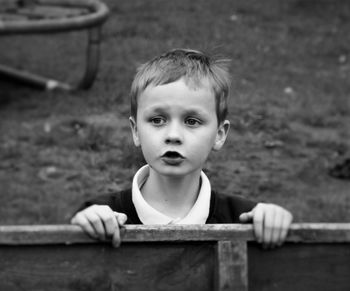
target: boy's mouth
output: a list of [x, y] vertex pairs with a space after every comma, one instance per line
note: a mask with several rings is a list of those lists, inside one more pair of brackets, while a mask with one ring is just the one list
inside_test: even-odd
[[181, 154], [175, 151], [168, 151], [164, 153], [162, 157], [171, 158], [184, 158]]
[[166, 151], [161, 157], [164, 162], [168, 164], [175, 165], [181, 163], [185, 158], [179, 153], [175, 151]]

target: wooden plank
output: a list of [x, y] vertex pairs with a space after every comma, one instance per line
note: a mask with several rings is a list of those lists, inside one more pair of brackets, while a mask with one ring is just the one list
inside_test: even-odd
[[[253, 235], [251, 225], [234, 225], [181, 225], [163, 226], [127, 225], [122, 231], [122, 242], [141, 242], [164, 241], [215, 241], [224, 239], [229, 240], [239, 239], [248, 240], [253, 240]], [[95, 243], [99, 241], [90, 238], [81, 231], [80, 227], [72, 225], [34, 225], [32, 226], [0, 226], [0, 244], [19, 245], [24, 244], [55, 244], [59, 243], [63, 244], [82, 243]]]
[[[171, 241], [200, 241], [239, 240], [253, 241], [254, 237], [251, 225], [232, 224], [220, 224], [215, 225], [178, 225], [156, 226], [134, 225], [127, 225], [122, 232], [122, 238], [124, 242], [132, 242]], [[36, 225], [32, 226], [0, 226], [0, 244], [55, 244], [59, 243], [63, 244], [80, 243], [93, 243], [97, 241], [86, 236], [78, 226], [68, 225]], [[307, 243], [318, 242], [337, 243], [346, 242], [350, 242], [350, 223], [308, 224], [292, 224], [287, 241], [290, 242], [303, 242]]]
[[330, 242], [328, 243], [337, 242], [350, 242], [350, 223], [297, 223], [291, 225], [287, 241], [292, 242], [302, 242], [306, 243], [321, 242]]
[[148, 243], [144, 244], [132, 243], [125, 244], [120, 249], [115, 249], [105, 244], [91, 245], [87, 244], [62, 246], [58, 245], [24, 246], [0, 246], [0, 290], [9, 291], [82, 291], [97, 290], [101, 291], [120, 290], [134, 291], [145, 290], [193, 291], [198, 290], [209, 291], [213, 290], [214, 256], [215, 243], [203, 242], [205, 243]]
[[[106, 244], [45, 245], [0, 246], [0, 290], [13, 291], [25, 290], [30, 291], [50, 290], [54, 291], [107, 290], [213, 290], [216, 286], [216, 290], [247, 290], [244, 278], [244, 256], [240, 255], [244, 242], [235, 243], [231, 242], [219, 242], [221, 251], [215, 246], [215, 242], [149, 242], [147, 243], [125, 243], [117, 250]], [[248, 243], [248, 279], [250, 291], [330, 291], [350, 291], [350, 244], [336, 243], [316, 244], [288, 243], [281, 248], [270, 251], [263, 250], [260, 246], [254, 243]], [[217, 258], [222, 266], [214, 264]]]
[[[292, 228], [288, 241], [283, 247], [269, 251], [262, 250], [261, 246], [253, 242], [248, 242], [248, 249], [245, 241], [253, 239], [251, 225], [164, 226], [126, 226], [123, 243], [120, 249], [113, 249], [110, 244], [98, 243], [88, 237], [76, 226], [67, 225], [27, 226], [0, 226], [0, 290], [18, 291], [23, 290], [34, 291], [51, 290], [56, 291], [103, 290], [214, 290], [246, 290], [249, 282], [249, 290], [270, 291], [285, 291], [294, 290], [307, 291], [350, 290], [350, 267], [349, 224], [295, 224]], [[340, 239], [331, 236], [339, 235]]]
[[302, 243], [287, 243], [283, 247], [272, 250], [263, 250], [260, 246], [255, 243], [248, 243], [248, 262], [249, 270], [248, 274], [249, 290], [256, 291], [350, 291], [350, 245], [343, 243], [310, 243], [306, 244]]
[[216, 271], [216, 291], [227, 291], [231, 290], [240, 291], [248, 291], [248, 281], [247, 274], [248, 270], [247, 265], [247, 243], [244, 241], [219, 241], [217, 244], [217, 263], [215, 273]]

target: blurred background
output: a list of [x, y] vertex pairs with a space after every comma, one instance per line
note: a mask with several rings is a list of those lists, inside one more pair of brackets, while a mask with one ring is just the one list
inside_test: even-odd
[[[255, 200], [277, 203], [291, 210], [298, 222], [350, 222], [350, 179], [331, 176], [330, 171], [350, 157], [350, 1], [342, 0], [219, 0], [178, 0], [174, 1], [154, 0], [105, 0], [111, 14], [103, 28], [100, 65], [97, 78], [91, 90], [71, 92], [38, 90], [0, 79], [0, 224], [43, 224], [68, 223], [71, 216], [84, 199], [98, 194], [129, 187], [134, 173], [143, 162], [140, 152], [133, 145], [128, 124], [129, 110], [129, 89], [136, 67], [155, 55], [175, 47], [191, 48], [230, 58], [233, 83], [228, 114], [232, 125], [228, 140], [222, 151], [212, 155], [205, 169], [211, 180], [213, 187], [222, 192], [242, 195]], [[0, 63], [30, 70], [63, 80], [74, 82], [80, 78], [84, 67], [87, 34], [83, 31], [59, 34], [0, 36]]]

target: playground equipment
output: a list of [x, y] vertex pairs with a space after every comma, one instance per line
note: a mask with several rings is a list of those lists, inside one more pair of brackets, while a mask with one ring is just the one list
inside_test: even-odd
[[350, 291], [350, 222], [340, 224], [293, 224], [284, 247], [272, 250], [264, 250], [255, 242], [251, 225], [187, 225], [157, 226], [127, 225], [122, 233], [122, 246], [116, 250], [110, 243], [98, 242], [87, 237], [79, 227], [70, 225], [21, 226], [0, 226], [0, 290], [13, 291], [25, 290], [30, 291], [51, 290], [55, 291], [118, 290], [209, 290], [272, 291], [276, 290], [287, 291], [291, 290], [306, 291]]
[[91, 87], [96, 76], [98, 68], [100, 50], [101, 32], [101, 28], [108, 15], [108, 9], [106, 5], [97, 0], [0, 0], [0, 36], [23, 34], [47, 34], [88, 29], [88, 41], [86, 55], [86, 66], [84, 75], [80, 83], [74, 85], [40, 76], [39, 75], [0, 64], [0, 75], [17, 80], [21, 82], [51, 90], [56, 89], [72, 90], [73, 89], [87, 89]]

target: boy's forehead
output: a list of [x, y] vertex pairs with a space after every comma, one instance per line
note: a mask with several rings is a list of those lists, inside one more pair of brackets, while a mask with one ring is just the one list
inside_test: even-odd
[[155, 85], [151, 84], [140, 94], [138, 102], [138, 107], [152, 107], [165, 108], [176, 104], [180, 105], [184, 104], [184, 105], [197, 107], [206, 106], [215, 107], [215, 97], [214, 92], [209, 85], [208, 82], [204, 82], [199, 86], [192, 86], [192, 84], [187, 84], [184, 80], [180, 79], [180, 80], [166, 84], [159, 85]]
[[190, 91], [196, 91], [200, 90], [209, 91], [210, 93], [214, 93], [213, 87], [211, 83], [208, 79], [208, 78], [203, 77], [199, 79], [200, 78], [187, 78], [183, 77], [179, 79], [172, 82], [163, 83], [157, 84], [151, 82], [141, 93], [140, 95], [145, 92], [154, 89], [160, 88], [164, 88], [163, 90], [165, 91], [170, 90], [168, 91], [174, 90], [174, 87], [179, 87], [176, 85], [180, 84]]

